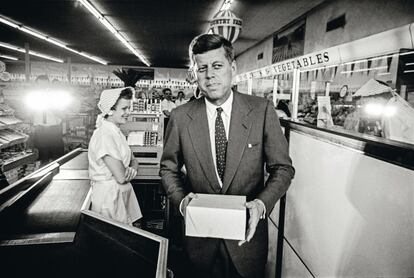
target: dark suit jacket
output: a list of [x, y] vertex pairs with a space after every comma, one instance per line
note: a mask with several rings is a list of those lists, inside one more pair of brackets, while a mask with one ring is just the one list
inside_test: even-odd
[[[233, 102], [226, 158], [226, 166], [223, 184], [223, 188], [220, 187], [215, 171], [211, 150], [206, 107], [204, 98], [192, 101], [173, 110], [166, 130], [164, 151], [162, 156], [160, 173], [163, 185], [170, 199], [178, 207], [181, 201], [189, 192], [213, 194], [245, 195], [248, 201], [258, 198], [265, 203], [267, 216], [271, 211], [276, 202], [287, 190], [293, 177], [294, 172], [288, 152], [288, 146], [280, 126], [279, 121], [272, 104], [266, 99], [234, 92]], [[239, 247], [237, 241], [231, 240], [224, 241], [235, 266], [241, 275], [245, 276], [254, 275], [254, 271], [259, 267], [263, 267], [267, 260], [268, 240], [267, 221], [260, 220], [252, 241]], [[208, 270], [212, 262], [219, 239], [186, 237], [186, 248], [192, 261], [198, 269]], [[181, 175], [181, 169], [184, 164], [187, 169], [188, 185], [184, 185]], [[264, 185], [264, 165], [269, 176]]]

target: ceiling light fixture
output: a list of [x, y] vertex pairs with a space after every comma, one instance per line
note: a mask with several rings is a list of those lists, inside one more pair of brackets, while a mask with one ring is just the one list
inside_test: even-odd
[[17, 24], [7, 19], [2, 16], [0, 16], [0, 22], [17, 29], [28, 34], [38, 38], [46, 41], [50, 43], [65, 49], [77, 54], [94, 61], [105, 65], [109, 64], [107, 62], [101, 59], [96, 57], [71, 48], [60, 42], [55, 39], [41, 33], [32, 29], [30, 29], [22, 25]]
[[[64, 63], [64, 60], [47, 55], [37, 52], [30, 50], [29, 49], [29, 54], [35, 56], [50, 60], [61, 63]], [[24, 48], [19, 47], [11, 45], [6, 43], [0, 42], [0, 47], [1, 47], [24, 53], [26, 52]]]
[[220, 11], [229, 10], [232, 4], [233, 0], [225, 0], [220, 10]]
[[[211, 18], [217, 14], [218, 13], [225, 10], [229, 10], [233, 2], [233, 0], [224, 0], [223, 4], [220, 7], [219, 11], [214, 14], [209, 18]], [[208, 28], [205, 33], [209, 34], [213, 34], [213, 31], [211, 29], [210, 22], [208, 25]]]
[[17, 61], [18, 59], [19, 58], [7, 55], [0, 54], [0, 57], [3, 58], [11, 60], [13, 60]]
[[386, 69], [389, 67], [385, 66], [379, 66], [381, 67], [365, 68], [359, 69], [347, 71], [342, 71], [341, 74], [346, 74], [356, 72], [370, 71], [375, 70]]
[[400, 53], [400, 56], [402, 56], [414, 54], [414, 51], [410, 51], [408, 52]]
[[150, 64], [147, 59], [132, 46], [108, 20], [90, 3], [86, 0], [79, 0], [77, 1], [81, 2], [84, 7], [98, 19], [100, 23], [106, 27], [119, 41], [123, 44], [136, 56], [142, 61], [145, 65], [150, 66]]

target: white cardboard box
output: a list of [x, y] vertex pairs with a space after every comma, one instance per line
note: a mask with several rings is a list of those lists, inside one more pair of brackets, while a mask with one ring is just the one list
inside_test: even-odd
[[246, 197], [244, 196], [208, 194], [203, 194], [197, 193], [197, 198], [191, 200], [186, 209], [186, 236], [220, 238], [238, 240], [244, 240], [246, 231], [246, 209], [245, 205], [246, 201]]

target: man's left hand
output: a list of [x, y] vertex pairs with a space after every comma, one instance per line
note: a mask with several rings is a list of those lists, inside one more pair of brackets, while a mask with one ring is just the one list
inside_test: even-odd
[[249, 216], [250, 214], [247, 231], [246, 233], [247, 235], [245, 240], [239, 241], [238, 245], [240, 246], [244, 244], [245, 242], [249, 242], [253, 237], [255, 233], [257, 225], [260, 219], [260, 218], [264, 211], [264, 209], [263, 205], [259, 202], [255, 200], [253, 201], [248, 202], [244, 205], [249, 209]]

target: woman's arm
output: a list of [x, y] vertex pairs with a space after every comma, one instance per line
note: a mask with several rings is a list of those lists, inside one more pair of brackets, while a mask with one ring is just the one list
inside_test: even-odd
[[126, 169], [121, 161], [114, 158], [108, 155], [106, 155], [102, 158], [105, 164], [111, 172], [117, 182], [121, 184], [125, 184], [127, 181], [125, 173], [126, 173]]
[[134, 156], [132, 150], [131, 153], [131, 157], [130, 164], [129, 166], [135, 170], [138, 171], [139, 166], [139, 162], [138, 161]]
[[138, 160], [134, 158], [133, 153], [131, 150], [131, 158], [130, 162], [129, 167], [127, 167], [125, 174], [125, 178], [129, 181], [133, 180], [136, 176], [138, 172], [139, 165]]

